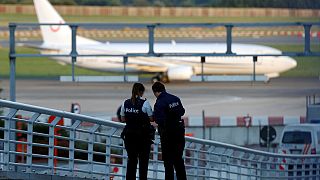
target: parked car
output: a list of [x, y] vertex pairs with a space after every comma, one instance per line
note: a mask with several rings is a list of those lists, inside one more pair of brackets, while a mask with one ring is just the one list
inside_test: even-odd
[[280, 139], [281, 140], [279, 146], [279, 153], [286, 154], [320, 154], [320, 124], [309, 123], [307, 124], [303, 124], [289, 125], [285, 127], [282, 133], [282, 135]]

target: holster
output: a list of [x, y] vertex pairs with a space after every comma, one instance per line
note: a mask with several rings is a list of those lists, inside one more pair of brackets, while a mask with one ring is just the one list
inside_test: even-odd
[[127, 133], [127, 127], [126, 125], [121, 133], [120, 137], [121, 137], [124, 141]]

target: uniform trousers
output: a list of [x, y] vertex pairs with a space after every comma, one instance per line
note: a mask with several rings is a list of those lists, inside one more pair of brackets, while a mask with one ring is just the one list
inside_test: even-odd
[[186, 180], [186, 172], [183, 158], [182, 158], [185, 145], [184, 128], [182, 129], [183, 128], [176, 129], [172, 131], [167, 131], [166, 129], [159, 127], [159, 129], [161, 140], [162, 158], [164, 162], [165, 172], [165, 180], [174, 180], [174, 170], [175, 168], [177, 179], [178, 180]]
[[125, 147], [128, 155], [127, 168], [126, 179], [129, 180], [136, 180], [136, 172], [138, 160], [139, 160], [139, 179], [142, 180], [147, 180], [148, 165], [151, 143], [150, 139], [146, 139], [146, 137], [134, 135], [135, 134], [127, 134], [124, 141], [125, 143]]

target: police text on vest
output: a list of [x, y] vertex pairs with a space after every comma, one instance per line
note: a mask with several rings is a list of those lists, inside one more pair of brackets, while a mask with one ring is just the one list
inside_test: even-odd
[[179, 104], [179, 102], [175, 102], [170, 104], [169, 103], [169, 108], [173, 108], [178, 106]]
[[131, 113], [139, 113], [139, 110], [138, 109], [130, 108], [125, 108], [125, 111]]

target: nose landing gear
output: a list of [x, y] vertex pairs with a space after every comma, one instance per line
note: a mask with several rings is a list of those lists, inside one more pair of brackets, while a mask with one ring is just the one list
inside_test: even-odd
[[168, 83], [169, 81], [169, 79], [167, 73], [157, 73], [156, 75], [151, 78], [151, 82], [153, 83], [159, 81], [163, 82], [164, 83]]

